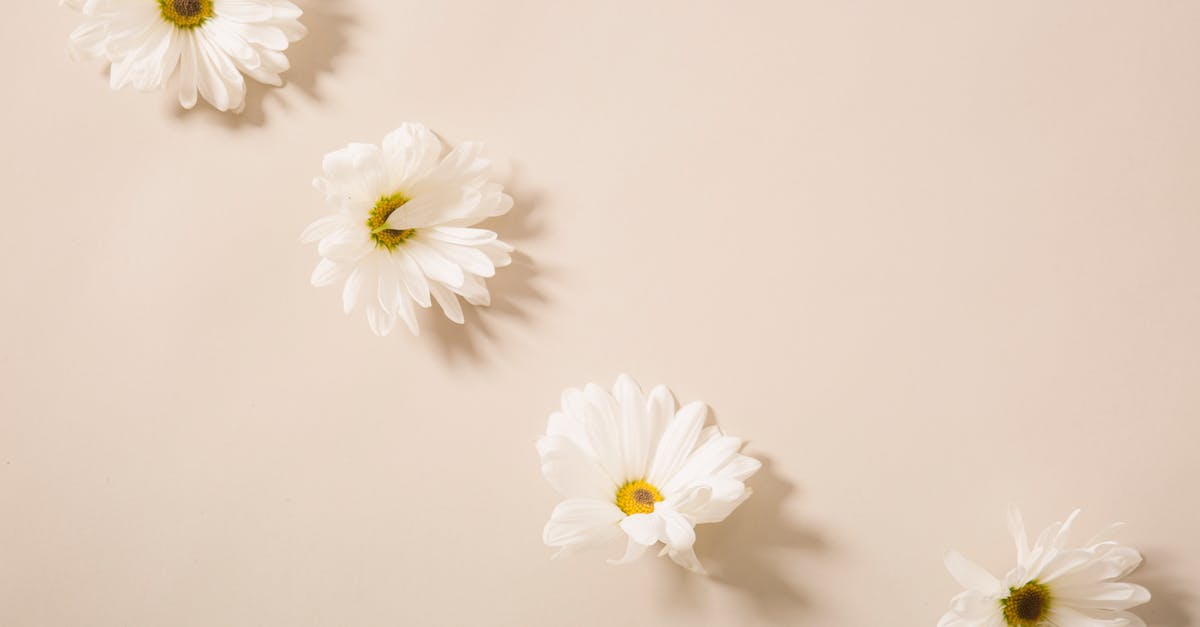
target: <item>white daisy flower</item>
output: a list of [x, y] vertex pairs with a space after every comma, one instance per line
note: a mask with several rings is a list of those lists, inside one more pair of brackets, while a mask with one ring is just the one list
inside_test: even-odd
[[696, 524], [721, 522], [752, 493], [743, 482], [761, 467], [761, 462], [739, 453], [743, 440], [725, 435], [715, 426], [704, 427], [708, 407], [702, 402], [692, 402], [677, 410], [674, 398], [665, 386], [657, 386], [646, 396], [628, 374], [619, 376], [611, 393], [592, 383], [581, 389], [567, 389], [562, 396], [562, 411], [551, 414], [546, 433], [537, 443], [544, 477], [566, 499], [555, 508], [544, 530], [544, 542], [550, 547], [561, 547], [559, 555], [584, 548], [601, 547], [624, 537], [628, 541], [624, 557], [611, 563], [624, 563], [640, 557], [648, 547], [663, 543], [662, 553], [691, 571], [704, 572], [693, 550]]
[[82, 12], [86, 20], [70, 35], [70, 50], [74, 58], [103, 58], [111, 63], [110, 84], [114, 90], [130, 85], [141, 91], [159, 90], [178, 71], [178, 100], [188, 110], [197, 103], [197, 93], [219, 110], [241, 112], [244, 107], [246, 87], [243, 74], [263, 83], [276, 86], [283, 85], [279, 75], [290, 67], [283, 51], [307, 34], [306, 28], [297, 21], [303, 12], [288, 0], [60, 0], [64, 4]]
[[937, 624], [941, 627], [1145, 627], [1145, 622], [1126, 610], [1149, 601], [1150, 593], [1143, 586], [1118, 581], [1138, 567], [1142, 559], [1137, 551], [1112, 540], [1113, 532], [1122, 525], [1113, 525], [1079, 547], [1070, 543], [1070, 533], [1079, 510], [1072, 513], [1065, 523], [1058, 522], [1045, 529], [1031, 549], [1019, 510], [1010, 507], [1008, 523], [1016, 544], [1017, 566], [1000, 580], [954, 551], [946, 553], [945, 563], [952, 576], [966, 589], [952, 600], [950, 609]]
[[465, 141], [442, 158], [443, 143], [424, 125], [407, 123], [384, 137], [382, 147], [355, 143], [327, 155], [323, 164], [324, 176], [314, 179], [314, 186], [325, 194], [327, 205], [337, 212], [313, 222], [302, 234], [303, 242], [317, 241], [321, 258], [310, 280], [318, 287], [344, 280], [343, 301], [346, 314], [363, 304], [371, 328], [379, 335], [388, 335], [399, 317], [415, 335], [419, 330], [413, 304], [428, 308], [435, 299], [449, 320], [462, 324], [464, 320], [458, 295], [473, 305], [490, 305], [490, 295], [483, 279], [493, 276], [496, 268], [510, 265], [513, 247], [499, 240], [493, 231], [472, 227], [485, 219], [507, 213], [513, 204], [500, 185], [489, 181], [491, 162], [481, 157], [482, 144]]

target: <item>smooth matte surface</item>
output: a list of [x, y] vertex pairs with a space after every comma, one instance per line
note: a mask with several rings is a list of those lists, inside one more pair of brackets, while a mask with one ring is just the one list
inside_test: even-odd
[[[1014, 501], [1037, 528], [1083, 506], [1086, 529], [1121, 519], [1148, 562], [1136, 576], [1156, 597], [1141, 613], [1156, 627], [1200, 625], [1200, 455], [1200, 280], [1200, 3], [1098, 0], [975, 2], [555, 2], [472, 0], [303, 2], [312, 36], [294, 47], [285, 89], [253, 88], [245, 116], [178, 111], [170, 95], [110, 91], [100, 65], [71, 63], [63, 52], [75, 15], [47, 0], [5, 6], [3, 129], [4, 228], [0, 229], [0, 623], [8, 627], [257, 627], [435, 625], [934, 625], [957, 588], [940, 563], [950, 546], [1001, 572], [1014, 560], [1002, 513]], [[450, 140], [483, 139], [518, 205], [493, 226], [524, 255], [491, 282], [496, 304], [459, 327], [426, 315], [423, 336], [372, 337], [364, 320], [341, 314], [338, 290], [307, 285], [317, 254], [296, 237], [324, 208], [309, 184], [326, 152], [350, 141], [377, 141], [404, 119], [425, 122]], [[721, 425], [769, 462], [752, 499], [723, 526], [699, 528], [698, 553], [715, 575], [692, 577], [660, 559], [618, 569], [596, 555], [552, 562], [539, 534], [556, 497], [540, 477], [533, 443], [564, 386], [613, 379], [621, 370], [711, 404]]]

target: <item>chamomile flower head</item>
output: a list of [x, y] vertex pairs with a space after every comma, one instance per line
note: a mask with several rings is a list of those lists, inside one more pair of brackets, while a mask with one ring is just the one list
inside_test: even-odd
[[484, 279], [494, 276], [496, 268], [510, 265], [513, 247], [499, 240], [493, 231], [475, 227], [480, 221], [509, 212], [513, 202], [499, 184], [488, 181], [492, 164], [481, 156], [482, 144], [466, 141], [444, 155], [442, 141], [424, 125], [407, 123], [386, 136], [381, 146], [355, 143], [325, 156], [322, 175], [313, 181], [333, 213], [312, 223], [302, 235], [302, 241], [317, 242], [321, 259], [310, 278], [315, 287], [343, 282], [343, 305], [347, 314], [361, 306], [375, 334], [388, 335], [399, 318], [416, 335], [419, 331], [414, 304], [427, 309], [435, 300], [449, 319], [461, 324], [464, 319], [459, 297], [474, 305], [490, 305], [490, 295]]
[[198, 94], [220, 111], [241, 112], [244, 107], [246, 86], [244, 75], [274, 87], [283, 84], [279, 75], [290, 67], [284, 52], [290, 44], [304, 37], [308, 32], [298, 19], [303, 12], [289, 0], [60, 0], [64, 4], [82, 12], [85, 21], [70, 35], [70, 52], [74, 58], [102, 58], [110, 63], [110, 85], [114, 90], [129, 86], [142, 91], [158, 90], [174, 77], [180, 104], [189, 109], [196, 105]]
[[544, 542], [564, 554], [587, 548], [600, 548], [625, 539], [625, 556], [611, 563], [624, 563], [640, 557], [648, 548], [662, 544], [661, 552], [691, 571], [704, 572], [693, 549], [696, 525], [721, 522], [752, 493], [743, 482], [760, 469], [762, 463], [739, 452], [744, 441], [724, 434], [715, 426], [705, 427], [707, 408], [703, 402], [692, 402], [678, 409], [669, 389], [658, 385], [646, 395], [628, 374], [619, 376], [611, 392], [593, 384], [563, 392], [561, 410], [550, 415], [546, 433], [537, 443], [544, 477], [565, 499], [553, 511], [544, 531]]
[[1079, 510], [1072, 513], [1065, 522], [1058, 522], [1045, 529], [1031, 547], [1019, 510], [1010, 508], [1008, 523], [1016, 544], [1017, 565], [1002, 578], [998, 578], [956, 552], [948, 552], [945, 558], [946, 566], [956, 581], [966, 589], [952, 600], [950, 610], [939, 620], [938, 627], [1145, 627], [1147, 623], [1126, 610], [1149, 601], [1150, 593], [1143, 586], [1120, 581], [1141, 563], [1141, 555], [1134, 549], [1117, 543], [1112, 537], [1120, 525], [1114, 525], [1080, 545], [1071, 543], [1071, 535]]

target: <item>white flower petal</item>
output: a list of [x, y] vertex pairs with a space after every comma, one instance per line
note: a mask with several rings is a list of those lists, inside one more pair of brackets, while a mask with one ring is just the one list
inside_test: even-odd
[[653, 545], [660, 541], [665, 535], [664, 523], [663, 519], [655, 514], [639, 514], [629, 515], [620, 521], [620, 528], [628, 535], [630, 539], [640, 544], [647, 546]]
[[619, 487], [572, 439], [559, 435], [547, 435], [538, 440], [537, 449], [541, 458], [543, 476], [563, 497], [584, 497], [605, 500], [613, 499]]
[[688, 485], [702, 481], [715, 474], [718, 469], [733, 459], [744, 443], [740, 438], [725, 436], [718, 436], [695, 449], [680, 468], [665, 486], [666, 491], [671, 492], [677, 491]]
[[318, 252], [321, 256], [338, 261], [358, 261], [370, 253], [375, 246], [367, 235], [365, 227], [352, 229], [341, 229], [322, 238], [318, 244]]
[[403, 320], [410, 331], [414, 336], [419, 334], [419, 325], [417, 321], [412, 298], [407, 293], [401, 293], [399, 297], [399, 307], [397, 313], [401, 320]]
[[181, 106], [186, 109], [192, 109], [198, 101], [199, 71], [199, 51], [196, 45], [193, 33], [189, 31], [181, 34], [181, 53], [179, 67], [180, 73], [178, 98]]
[[744, 481], [760, 470], [763, 464], [758, 460], [745, 455], [737, 454], [729, 462], [718, 471], [718, 476], [739, 481]]
[[566, 500], [556, 506], [544, 530], [543, 541], [547, 546], [569, 548], [583, 548], [605, 544], [621, 535], [621, 527], [617, 524], [624, 516], [615, 504], [593, 499], [574, 498]]
[[348, 314], [355, 309], [358, 303], [364, 300], [364, 292], [375, 287], [375, 264], [367, 263], [358, 266], [349, 275], [343, 288], [343, 298], [344, 312]]
[[1019, 564], [1026, 564], [1029, 556], [1030, 549], [1022, 516], [1018, 508], [1014, 505], [1009, 505], [1007, 520], [1009, 531], [1013, 538], [1017, 552], [1017, 560]]
[[257, 0], [214, 0], [213, 4], [215, 13], [223, 18], [251, 23], [268, 21], [275, 15], [270, 3]]
[[420, 244], [436, 251], [442, 257], [451, 263], [461, 268], [463, 272], [485, 277], [492, 277], [495, 273], [495, 267], [484, 253], [475, 248], [448, 243], [438, 240], [418, 235], [416, 239]]
[[668, 555], [672, 561], [690, 571], [700, 574], [706, 574], [706, 571], [698, 559], [692, 547], [688, 547], [679, 549], [669, 549]]
[[947, 569], [953, 578], [964, 588], [986, 595], [996, 594], [1002, 590], [1000, 582], [989, 572], [969, 560], [956, 551], [948, 551], [943, 558]]
[[348, 273], [346, 267], [342, 264], [323, 258], [318, 264], [311, 275], [310, 280], [313, 285], [318, 287], [322, 286], [329, 285], [344, 277]]
[[1056, 551], [1051, 559], [1046, 561], [1044, 566], [1036, 572], [1032, 572], [1029, 576], [1044, 583], [1053, 582], [1086, 566], [1093, 561], [1093, 554], [1087, 550], [1080, 549], [1078, 550]]
[[446, 317], [457, 324], [464, 324], [465, 320], [461, 305], [456, 294], [448, 288], [442, 285], [434, 283], [430, 285], [430, 291], [434, 298], [441, 308]]
[[411, 186], [415, 194], [433, 188], [450, 186], [454, 187], [473, 188], [483, 185], [490, 171], [491, 165], [489, 161], [481, 157], [483, 147], [482, 143], [467, 141], [455, 146], [428, 175]]
[[394, 325], [396, 318], [395, 316], [382, 310], [377, 304], [372, 303], [365, 307], [370, 328], [378, 335], [383, 336], [389, 335]]
[[682, 407], [668, 425], [659, 443], [648, 474], [648, 480], [655, 485], [665, 485], [684, 462], [695, 446], [707, 414], [707, 406], [702, 402], [696, 401]]
[[[435, 281], [454, 287], [462, 286], [464, 279], [463, 269], [446, 258], [437, 250], [425, 245], [418, 241], [410, 240], [404, 244], [405, 250], [418, 264], [424, 274]], [[435, 286], [431, 284], [431, 289]]]
[[336, 214], [323, 217], [315, 221], [305, 228], [300, 237], [301, 241], [306, 242], [314, 242], [332, 234], [342, 228], [345, 220], [343, 216]]
[[1054, 599], [1074, 608], [1117, 610], [1125, 610], [1149, 602], [1151, 597], [1147, 589], [1137, 584], [1118, 582], [1103, 582], [1099, 583], [1083, 584], [1071, 586], [1056, 586], [1052, 587]]
[[443, 149], [442, 143], [432, 131], [423, 125], [415, 123], [405, 123], [386, 136], [383, 141], [382, 149], [390, 175], [390, 185], [397, 190], [403, 190], [412, 183], [427, 175], [437, 163]]
[[464, 281], [463, 285], [457, 288], [450, 288], [457, 294], [461, 296], [470, 304], [480, 306], [488, 306], [491, 302], [490, 294], [482, 277], [468, 274], [464, 276]]
[[626, 553], [619, 559], [609, 560], [609, 564], [618, 565], [629, 563], [635, 561], [643, 556], [648, 548], [648, 545], [644, 545], [629, 537], [627, 543]]
[[625, 476], [637, 478], [646, 476], [651, 439], [650, 429], [652, 425], [645, 415], [645, 401], [642, 393], [636, 382], [628, 374], [620, 374], [613, 387], [613, 394], [619, 407], [619, 430], [622, 459], [622, 470]]
[[481, 246], [497, 240], [497, 234], [487, 229], [459, 227], [433, 227], [428, 230], [427, 236], [444, 242], [469, 246]]
[[397, 230], [412, 229], [421, 229], [450, 223], [458, 217], [471, 212], [479, 203], [481, 198], [479, 192], [468, 188], [452, 187], [441, 187], [423, 192], [419, 192], [389, 216], [387, 223], [389, 227]]
[[377, 289], [378, 303], [384, 312], [394, 315], [400, 310], [403, 287], [397, 270], [391, 258], [381, 256], [380, 261], [377, 265], [378, 269], [377, 278]]
[[429, 284], [424, 273], [416, 261], [408, 252], [401, 248], [394, 253], [399, 273], [402, 278], [411, 297], [421, 306], [427, 308], [431, 306], [431, 296]]

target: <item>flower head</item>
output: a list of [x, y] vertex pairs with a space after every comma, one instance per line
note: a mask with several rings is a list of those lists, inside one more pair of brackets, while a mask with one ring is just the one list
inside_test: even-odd
[[458, 296], [475, 305], [488, 305], [491, 297], [483, 279], [493, 276], [496, 268], [510, 265], [512, 247], [498, 239], [493, 231], [472, 227], [487, 218], [508, 213], [513, 203], [498, 184], [489, 182], [490, 162], [481, 157], [482, 144], [465, 141], [442, 157], [443, 143], [424, 125], [408, 123], [385, 136], [382, 146], [355, 143], [325, 156], [322, 176], [315, 179], [314, 186], [325, 194], [327, 206], [335, 212], [312, 223], [302, 234], [302, 241], [318, 241], [319, 262], [310, 279], [316, 287], [344, 281], [343, 304], [347, 314], [362, 304], [372, 329], [379, 335], [389, 334], [398, 318], [415, 334], [419, 332], [414, 303], [427, 309], [435, 299], [447, 317], [460, 324], [464, 319]]
[[265, 84], [277, 86], [282, 84], [279, 74], [290, 67], [284, 52], [290, 44], [304, 37], [308, 31], [297, 21], [303, 11], [287, 0], [60, 0], [65, 4], [83, 13], [85, 20], [70, 36], [70, 50], [74, 58], [103, 58], [111, 63], [110, 84], [114, 90], [130, 85], [141, 91], [159, 90], [176, 73], [180, 105], [190, 110], [196, 103], [198, 94], [220, 111], [241, 112], [245, 102], [245, 75]]
[[589, 547], [601, 547], [621, 538], [626, 538], [626, 556], [612, 563], [628, 562], [642, 555], [647, 548], [662, 543], [662, 553], [689, 570], [703, 572], [693, 549], [696, 524], [721, 522], [752, 493], [743, 482], [762, 466], [757, 460], [739, 453], [743, 440], [723, 434], [716, 426], [704, 427], [708, 408], [703, 402], [691, 402], [676, 411], [675, 401], [667, 387], [657, 386], [646, 396], [628, 374], [619, 376], [611, 393], [594, 384], [563, 392], [561, 410], [550, 415], [546, 434], [537, 441], [544, 477], [566, 499], [554, 509], [543, 533], [546, 545], [560, 548], [559, 554]]
[[1126, 610], [1149, 601], [1151, 595], [1143, 586], [1119, 581], [1141, 564], [1141, 556], [1136, 550], [1113, 541], [1112, 534], [1120, 525], [1113, 525], [1080, 546], [1071, 544], [1070, 535], [1079, 511], [1073, 512], [1066, 522], [1058, 522], [1045, 529], [1031, 548], [1019, 510], [1010, 508], [1008, 524], [1016, 544], [1018, 564], [1001, 580], [956, 552], [948, 552], [944, 560], [952, 576], [966, 589], [952, 600], [950, 609], [938, 622], [939, 627], [1145, 627], [1145, 622]]

